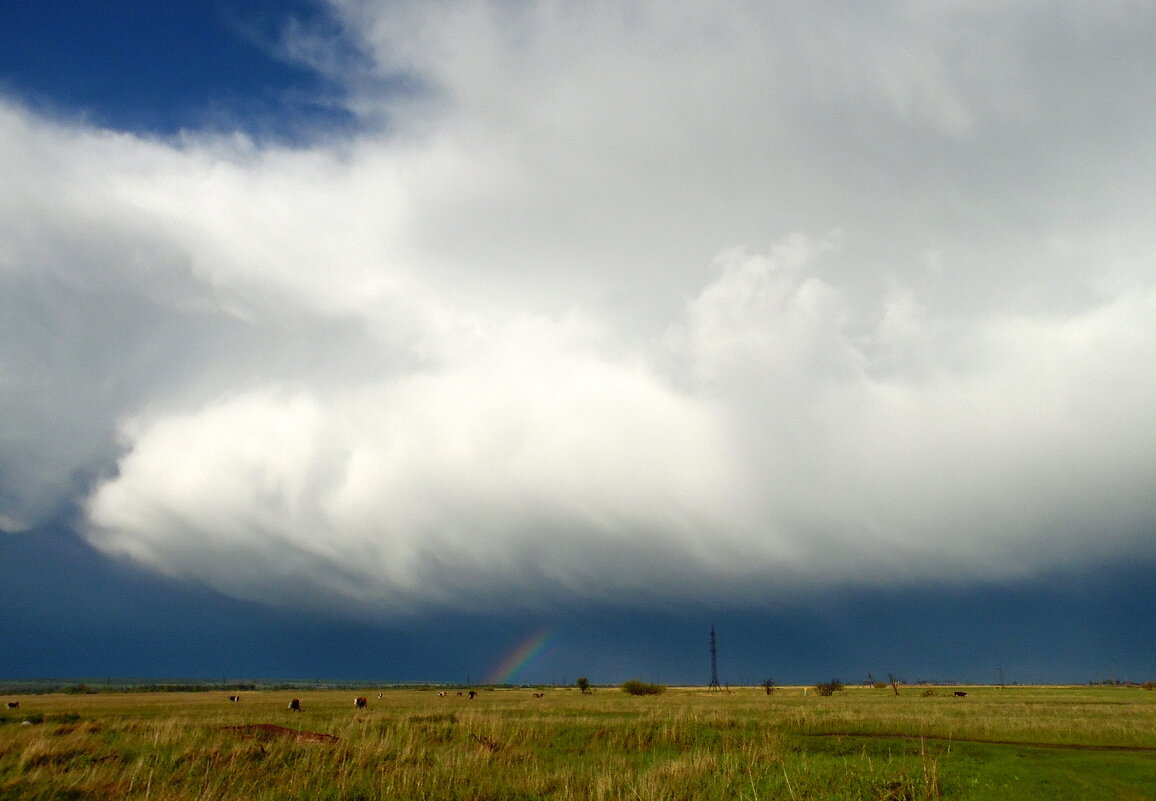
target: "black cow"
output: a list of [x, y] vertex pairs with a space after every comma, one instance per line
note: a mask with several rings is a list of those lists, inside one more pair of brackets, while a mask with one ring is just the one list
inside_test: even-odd
[[20, 705], [18, 701], [11, 701], [6, 703], [6, 707], [9, 709], [17, 709]]
[[964, 691], [960, 691], [958, 690], [953, 692], [953, 696], [956, 697], [966, 697], [968, 692]]
[[234, 703], [235, 703], [239, 702], [240, 698], [238, 695], [232, 695], [228, 697], [228, 701]]
[[355, 708], [365, 708], [367, 705], [367, 697], [355, 697]]
[[301, 701], [297, 698], [293, 698], [288, 705], [288, 709], [294, 711], [301, 712]]

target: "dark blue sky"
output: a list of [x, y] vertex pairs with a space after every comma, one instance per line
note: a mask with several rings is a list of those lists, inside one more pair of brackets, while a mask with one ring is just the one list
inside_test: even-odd
[[718, 631], [720, 681], [755, 684], [770, 676], [780, 683], [811, 683], [835, 676], [849, 682], [893, 672], [908, 681], [937, 680], [994, 683], [1001, 673], [1007, 682], [1080, 682], [1111, 679], [1148, 680], [1156, 673], [1153, 564], [1138, 563], [1049, 576], [1018, 584], [950, 590], [921, 586], [905, 590], [824, 590], [784, 605], [702, 608], [686, 606], [644, 610], [590, 604], [539, 615], [433, 614], [388, 625], [306, 615], [229, 599], [205, 587], [148, 574], [95, 553], [65, 529], [6, 536], [0, 540], [0, 626], [5, 633], [0, 678], [122, 678], [253, 679], [481, 682], [525, 639], [547, 626], [553, 633], [545, 647], [509, 678], [515, 682], [569, 683], [582, 674], [599, 683], [615, 683], [634, 676], [667, 683], [706, 683], [709, 679], [709, 629]]
[[160, 3], [132, 0], [95, 4], [74, 0], [48, 0], [42, 3], [5, 3], [0, 16], [0, 90], [50, 114], [79, 115], [97, 125], [115, 129], [170, 135], [183, 129], [229, 131], [239, 128], [255, 135], [291, 139], [352, 124], [352, 117], [344, 110], [342, 86], [280, 53], [283, 32], [292, 24], [332, 38], [335, 32], [323, 6], [309, 0], [218, 0]]
[[718, 629], [720, 678], [725, 684], [863, 679], [1041, 682], [1156, 679], [1156, 507], [1153, 503], [1156, 306], [1151, 38], [1156, 12], [1061, 19], [1044, 10], [960, 10], [974, 26], [886, 7], [878, 20], [759, 5], [630, 13], [518, 3], [94, 2], [2, 2], [0, 10], [0, 476], [0, 679], [131, 678], [570, 682], [708, 682], [710, 627]]

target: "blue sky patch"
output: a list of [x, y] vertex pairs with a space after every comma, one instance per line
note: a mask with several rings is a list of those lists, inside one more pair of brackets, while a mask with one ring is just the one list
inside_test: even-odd
[[343, 106], [343, 88], [307, 65], [290, 59], [281, 44], [288, 27], [314, 31], [334, 44], [341, 40], [335, 23], [323, 7], [308, 0], [257, 3], [124, 0], [109, 3], [49, 2], [8, 4], [0, 14], [0, 89], [34, 107], [63, 116], [79, 115], [92, 124], [119, 130], [165, 135], [183, 130], [245, 131], [256, 135], [295, 138], [314, 130], [351, 126], [354, 117]]

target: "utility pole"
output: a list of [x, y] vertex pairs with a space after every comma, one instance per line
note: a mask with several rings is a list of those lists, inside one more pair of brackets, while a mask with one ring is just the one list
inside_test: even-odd
[[717, 645], [715, 629], [712, 624], [710, 635], [711, 674], [710, 684], [707, 689], [714, 690], [722, 690], [718, 679], [717, 662]]

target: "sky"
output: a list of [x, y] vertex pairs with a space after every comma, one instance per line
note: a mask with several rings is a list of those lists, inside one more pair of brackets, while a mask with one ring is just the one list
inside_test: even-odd
[[1156, 484], [1156, 227], [1155, 7], [1137, 2], [772, 3], [345, 0], [76, 3], [0, 5], [0, 580], [1, 678], [100, 676], [486, 682], [709, 682], [709, 628], [716, 627], [723, 683], [855, 681], [892, 672], [908, 680], [1064, 682], [1156, 678]]

